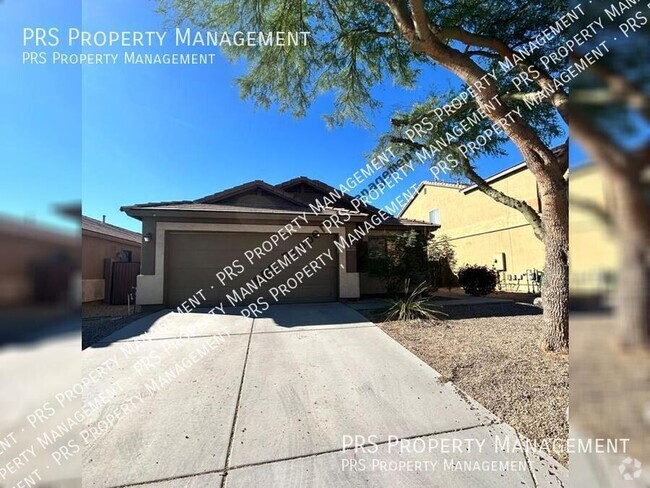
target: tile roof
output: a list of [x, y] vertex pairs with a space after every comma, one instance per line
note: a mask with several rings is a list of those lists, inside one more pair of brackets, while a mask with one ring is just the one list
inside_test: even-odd
[[88, 231], [112, 237], [129, 241], [140, 244], [142, 237], [140, 233], [135, 232], [110, 224], [105, 223], [87, 216], [82, 215], [81, 218], [82, 231]]
[[[312, 211], [308, 204], [283, 189], [298, 183], [305, 183], [327, 194], [333, 192], [340, 194], [339, 190], [321, 181], [301, 176], [273, 186], [261, 180], [257, 180], [230, 188], [195, 200], [188, 200], [144, 203], [121, 207], [121, 211], [145, 210], [168, 211], [219, 212], [263, 213], [268, 214], [302, 214], [305, 210]], [[296, 205], [296, 209], [286, 209], [263, 207], [254, 207], [217, 203], [227, 198], [256, 188], [260, 188], [276, 195], [291, 203]], [[380, 209], [371, 205], [367, 205], [362, 208], [367, 212], [357, 212], [339, 207], [335, 209], [326, 209], [322, 211], [323, 215], [331, 215], [341, 211], [362, 217], [380, 212]], [[433, 224], [427, 222], [395, 217], [385, 220], [384, 225], [398, 225], [438, 227]], [[340, 198], [344, 202], [350, 204], [354, 198], [349, 195], [345, 194]]]
[[396, 218], [401, 224], [406, 225], [424, 226], [433, 227], [441, 227], [437, 224], [435, 224], [425, 221], [413, 219], [400, 218]]
[[[319, 180], [309, 178], [301, 175], [300, 177], [285, 181], [275, 186], [282, 188], [286, 188], [298, 183], [305, 183], [315, 188], [319, 189], [325, 193], [336, 192], [340, 193], [340, 191], [330, 185]], [[340, 199], [350, 204], [354, 198], [344, 193]], [[369, 204], [365, 204], [365, 208], [369, 209], [371, 213], [377, 213], [381, 210]]]
[[252, 189], [259, 188], [269, 192], [279, 197], [300, 207], [305, 207], [305, 203], [297, 199], [291, 194], [276, 186], [271, 185], [261, 180], [254, 180], [254, 181], [233, 187], [195, 200], [195, 203], [215, 203], [226, 198]]
[[425, 180], [419, 184], [422, 185], [445, 187], [459, 189], [463, 189], [471, 185], [468, 183], [462, 183], [458, 182], [458, 183], [439, 181], [435, 181]]
[[[487, 183], [491, 183], [506, 177], [528, 167], [525, 161], [524, 161], [512, 166], [511, 166], [488, 177], [484, 179]], [[563, 153], [567, 151], [567, 144], [562, 144], [550, 149], [554, 154], [559, 157]], [[472, 191], [478, 188], [476, 184], [472, 184], [467, 186], [463, 189], [463, 193], [467, 193]]]

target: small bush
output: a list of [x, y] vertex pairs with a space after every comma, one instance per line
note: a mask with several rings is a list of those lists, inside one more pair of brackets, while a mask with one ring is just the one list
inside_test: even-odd
[[425, 281], [421, 283], [409, 293], [409, 280], [406, 280], [404, 297], [397, 299], [391, 301], [391, 305], [386, 314], [386, 320], [392, 321], [395, 320], [406, 321], [418, 319], [437, 319], [445, 314], [430, 307], [427, 303], [429, 299], [428, 293], [429, 289]]
[[464, 289], [466, 294], [477, 296], [483, 296], [487, 295], [495, 290], [498, 280], [497, 272], [485, 266], [475, 265], [465, 265], [458, 271], [458, 278], [460, 286]]

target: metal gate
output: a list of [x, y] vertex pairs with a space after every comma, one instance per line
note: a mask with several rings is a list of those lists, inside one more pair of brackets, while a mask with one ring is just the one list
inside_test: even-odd
[[140, 272], [140, 262], [113, 262], [110, 277], [110, 284], [109, 303], [116, 305], [123, 305], [127, 304], [127, 298], [129, 294], [136, 285], [137, 281], [137, 276]]

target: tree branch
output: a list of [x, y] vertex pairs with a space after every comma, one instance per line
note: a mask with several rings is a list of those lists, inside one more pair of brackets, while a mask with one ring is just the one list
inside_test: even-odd
[[[541, 91], [536, 92], [527, 92], [503, 93], [499, 94], [499, 98], [503, 101], [525, 102], [528, 101], [536, 104], [544, 101], [546, 94]], [[424, 113], [424, 114], [414, 119], [404, 118], [403, 119], [395, 118], [391, 118], [391, 125], [398, 126], [411, 125], [422, 121], [426, 117], [430, 117], [437, 114], [433, 110]], [[476, 101], [470, 101], [461, 105], [457, 108], [451, 111], [450, 115], [460, 112], [476, 105]]]
[[429, 42], [433, 35], [429, 27], [429, 21], [422, 0], [411, 0], [411, 10], [412, 8], [414, 26], [419, 39], [424, 42]]
[[[611, 101], [624, 101], [631, 108], [638, 110], [646, 122], [650, 122], [650, 98], [644, 91], [622, 75], [611, 70], [602, 63], [596, 63], [590, 67], [590, 71], [603, 81], [609, 88], [608, 94]], [[579, 60], [580, 56], [575, 53], [570, 53], [569, 58], [574, 62]], [[601, 91], [600, 96], [601, 102], [603, 99], [603, 94]]]
[[388, 6], [398, 27], [399, 30], [410, 45], [412, 50], [416, 52], [420, 52], [419, 41], [416, 34], [415, 27], [406, 3], [405, 0], [383, 0]]
[[630, 97], [628, 92], [623, 90], [615, 90], [605, 87], [600, 88], [577, 88], [572, 91], [571, 96], [571, 104], [599, 106], [610, 105], [614, 103], [619, 103], [623, 104], [629, 108], [635, 110], [639, 110], [646, 119], [650, 112], [650, 98], [644, 97], [644, 98], [633, 96]]
[[[470, 56], [465, 55], [456, 49], [447, 45], [434, 34], [425, 42], [420, 41], [420, 49], [432, 60], [438, 63], [456, 75], [470, 86], [481, 82], [481, 90], [473, 93], [476, 102], [483, 112], [493, 123], [499, 124], [508, 115], [513, 123], [501, 126], [504, 132], [515, 144], [521, 152], [530, 170], [540, 182], [550, 182], [549, 178], [557, 181], [563, 178], [563, 174], [557, 167], [556, 157], [526, 120], [517, 114], [512, 114], [508, 106], [504, 103], [500, 103], [496, 106], [491, 106], [490, 101], [498, 98], [499, 94], [495, 85], [485, 80], [488, 75], [486, 71], [472, 60]], [[408, 10], [403, 11], [404, 3], [397, 0], [387, 0], [391, 6], [391, 11], [403, 34], [408, 40], [414, 39], [419, 40], [415, 31], [415, 25]], [[412, 4], [417, 8], [422, 5], [421, 0]], [[440, 32], [436, 27], [430, 28], [430, 32]]]
[[460, 165], [466, 177], [475, 184], [480, 191], [496, 201], [521, 213], [528, 223], [530, 224], [535, 236], [544, 243], [545, 235], [545, 230], [540, 216], [529, 204], [522, 200], [518, 200], [490, 186], [471, 166], [468, 159], [458, 151]]
[[489, 58], [494, 59], [500, 59], [499, 55], [488, 51], [478, 50], [467, 50], [466, 49], [465, 54], [469, 56], [480, 56]]
[[609, 212], [594, 202], [588, 200], [570, 196], [569, 202], [571, 206], [584, 210], [592, 215], [610, 230], [614, 228], [614, 220]]
[[[456, 150], [460, 166], [465, 176], [477, 186], [478, 190], [500, 203], [521, 213], [526, 220], [530, 225], [536, 237], [543, 242], [545, 237], [545, 233], [542, 221], [540, 215], [529, 205], [524, 201], [518, 200], [492, 187], [474, 170], [466, 157], [460, 151]], [[398, 144], [404, 144], [414, 149], [421, 149], [426, 146], [405, 138], [397, 137], [392, 137], [391, 142]]]
[[[516, 52], [503, 41], [495, 37], [472, 33], [458, 26], [438, 30], [436, 34], [441, 40], [454, 39], [469, 45], [491, 49], [505, 59], [509, 60], [523, 72], [527, 72], [531, 64], [523, 61], [515, 62], [515, 56], [519, 57]], [[534, 81], [543, 89], [553, 89], [553, 93], [550, 98], [565, 123], [569, 124], [568, 111], [568, 96], [562, 88], [555, 89], [555, 81], [551, 75], [545, 70], [537, 66], [535, 68], [540, 74]]]
[[634, 157], [628, 154], [624, 148], [620, 146], [604, 131], [597, 126], [590, 118], [572, 105], [571, 112], [571, 132], [573, 135], [593, 158], [595, 163], [602, 167], [605, 173], [615, 173], [621, 175], [630, 174], [630, 172], [640, 174], [643, 169], [647, 164], [647, 160], [642, 156]]

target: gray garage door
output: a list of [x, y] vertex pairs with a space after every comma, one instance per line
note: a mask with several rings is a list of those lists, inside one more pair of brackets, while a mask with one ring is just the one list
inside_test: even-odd
[[[271, 264], [282, 258], [283, 253], [295, 247], [304, 239], [306, 235], [295, 235], [280, 243], [271, 251], [251, 264], [244, 255], [246, 251], [261, 245], [271, 235], [262, 233], [167, 232], [165, 243], [165, 296], [167, 306], [178, 306], [201, 289], [207, 298], [207, 305], [230, 304], [226, 295], [234, 296], [233, 289], [243, 295], [241, 288]], [[241, 303], [251, 303], [261, 296], [271, 304], [276, 303], [270, 293], [270, 288], [283, 284], [298, 271], [319, 255], [329, 249], [333, 260], [323, 256], [324, 266], [285, 296], [278, 295], [279, 303], [288, 303], [333, 301], [337, 300], [338, 278], [338, 262], [337, 253], [332, 236], [321, 236], [313, 241], [312, 249], [261, 287], [259, 291], [245, 297]], [[214, 275], [237, 258], [244, 266], [246, 270], [231, 281], [227, 281], [225, 288]]]

